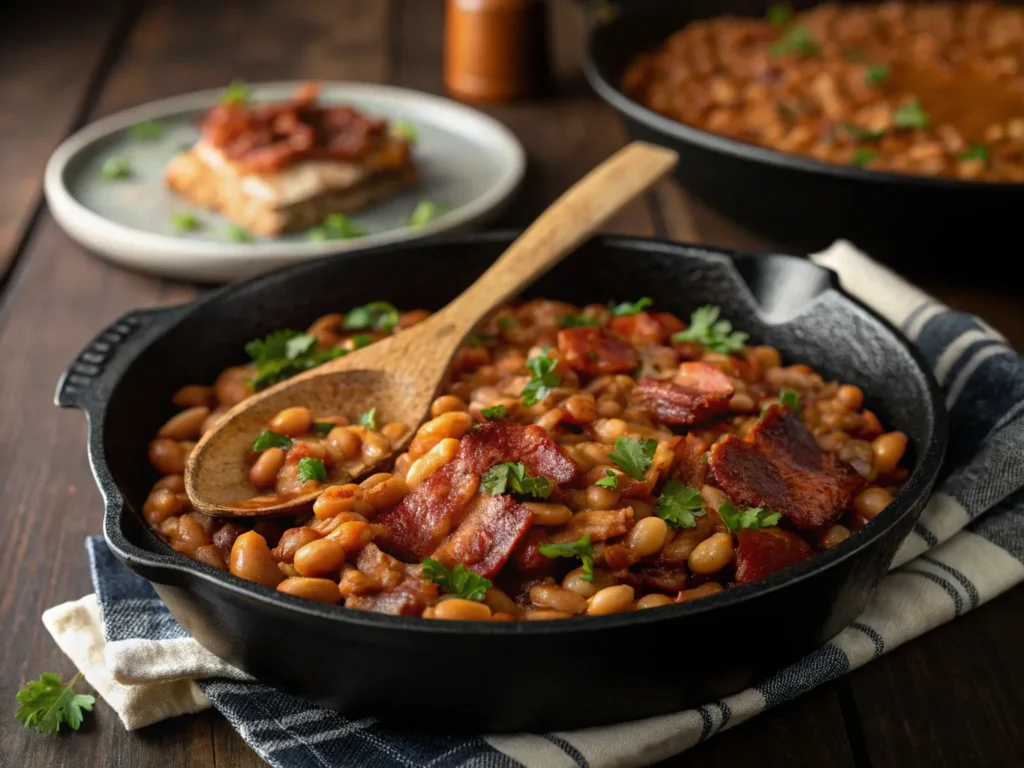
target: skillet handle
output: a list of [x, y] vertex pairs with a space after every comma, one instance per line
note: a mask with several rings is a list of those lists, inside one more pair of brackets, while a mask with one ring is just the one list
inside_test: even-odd
[[133, 311], [123, 316], [99, 333], [75, 358], [64, 371], [58, 383], [55, 395], [55, 404], [63, 408], [76, 408], [84, 411], [89, 400], [96, 395], [109, 391], [123, 371], [152, 339], [171, 325], [192, 306], [187, 304], [173, 307]]

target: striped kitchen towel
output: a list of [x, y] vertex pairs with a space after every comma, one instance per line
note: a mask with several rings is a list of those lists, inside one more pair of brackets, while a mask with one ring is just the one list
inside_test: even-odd
[[999, 334], [976, 318], [950, 311], [842, 241], [813, 259], [837, 272], [846, 288], [900, 327], [925, 356], [945, 392], [951, 415], [951, 448], [942, 483], [861, 616], [823, 648], [748, 690], [688, 711], [613, 726], [550, 734], [483, 735], [470, 738], [407, 731], [370, 718], [350, 719], [248, 679], [204, 650], [176, 623], [149, 585], [118, 564], [99, 537], [87, 541], [96, 594], [49, 610], [42, 618], [58, 643], [130, 729], [214, 705], [267, 762], [279, 768], [413, 766], [497, 768], [507, 766], [641, 766], [664, 759], [863, 664], [913, 638], [980, 605], [1024, 579], [1024, 364]]

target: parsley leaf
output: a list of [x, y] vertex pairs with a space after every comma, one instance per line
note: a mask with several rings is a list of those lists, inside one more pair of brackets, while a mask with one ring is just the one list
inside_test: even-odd
[[171, 225], [175, 230], [184, 232], [189, 231], [193, 231], [199, 228], [200, 222], [198, 218], [193, 214], [189, 212], [178, 212], [172, 214], [169, 220]]
[[789, 407], [792, 412], [795, 416], [799, 417], [801, 413], [800, 402], [800, 394], [795, 390], [788, 388], [782, 388], [779, 393], [778, 400], [779, 404], [784, 407]]
[[225, 90], [222, 96], [221, 103], [229, 105], [238, 104], [246, 104], [250, 99], [250, 90], [243, 80], [234, 80]]
[[685, 329], [673, 335], [672, 340], [678, 342], [694, 342], [699, 343], [711, 350], [723, 354], [730, 354], [742, 351], [748, 336], [745, 332], [734, 331], [730, 322], [726, 320], [720, 320], [720, 307], [712, 305], [708, 305], [699, 308], [692, 313], [689, 326]]
[[419, 139], [419, 132], [415, 124], [410, 120], [406, 118], [399, 118], [393, 122], [392, 131], [392, 135], [404, 139], [410, 144], [415, 145]]
[[567, 328], [593, 326], [598, 325], [598, 319], [594, 317], [589, 317], [582, 315], [575, 316], [570, 314], [566, 314], [561, 319], [560, 324], [562, 328]]
[[741, 510], [729, 502], [724, 502], [718, 509], [718, 514], [732, 533], [741, 529], [754, 530], [777, 525], [781, 518], [781, 514], [762, 507], [750, 508]]
[[350, 330], [375, 330], [389, 332], [399, 323], [399, 312], [397, 308], [388, 302], [376, 301], [363, 306], [352, 309], [346, 315], [342, 324], [342, 328]]
[[312, 422], [312, 428], [314, 433], [321, 437], [325, 437], [338, 425], [330, 422]]
[[252, 242], [253, 236], [245, 229], [236, 225], [230, 225], [227, 229], [227, 234], [229, 239], [235, 242], [243, 243]]
[[353, 351], [370, 345], [375, 341], [374, 337], [368, 334], [356, 334], [349, 338]]
[[927, 128], [929, 124], [929, 120], [918, 101], [914, 99], [899, 107], [893, 112], [893, 122], [897, 127], [923, 129]]
[[481, 415], [487, 420], [503, 418], [507, 415], [507, 408], [501, 404], [481, 409]]
[[621, 303], [612, 307], [612, 314], [616, 317], [628, 316], [638, 314], [654, 303], [650, 297], [644, 297], [633, 303], [627, 302]]
[[866, 69], [864, 76], [864, 82], [870, 86], [878, 86], [888, 78], [890, 71], [889, 65], [882, 63], [869, 65]]
[[462, 599], [477, 601], [483, 601], [486, 592], [492, 585], [491, 581], [479, 575], [460, 563], [450, 570], [438, 561], [428, 557], [422, 563], [423, 572], [425, 576], [438, 585], [447, 593], [453, 594]]
[[850, 163], [856, 167], [864, 167], [879, 157], [878, 153], [864, 148], [857, 148], [851, 156]]
[[854, 47], [845, 50], [842, 55], [846, 59], [850, 61], [863, 61], [866, 57], [866, 51], [862, 48]]
[[565, 557], [570, 558], [578, 557], [581, 561], [583, 573], [580, 577], [582, 581], [593, 582], [593, 553], [589, 534], [585, 534], [578, 541], [569, 543], [552, 543], [539, 545], [538, 549], [541, 554], [549, 558]]
[[417, 205], [407, 221], [407, 226], [414, 227], [423, 226], [441, 216], [451, 208], [451, 204], [444, 202], [435, 202], [428, 199], [423, 199]]
[[265, 430], [252, 442], [252, 450], [255, 452], [263, 452], [270, 448], [275, 447], [287, 450], [292, 446], [293, 442], [289, 437], [270, 430]]
[[793, 15], [792, 7], [787, 3], [778, 3], [769, 7], [766, 15], [767, 21], [777, 28], [783, 29], [789, 25]]
[[502, 316], [498, 321], [498, 325], [500, 329], [506, 329], [518, 326], [518, 322], [515, 317], [507, 316]]
[[165, 128], [161, 123], [152, 120], [148, 120], [130, 126], [129, 131], [131, 135], [135, 138], [143, 140], [153, 140], [159, 138], [163, 135]]
[[30, 681], [16, 695], [16, 700], [21, 704], [14, 716], [26, 727], [32, 728], [43, 734], [56, 733], [65, 721], [73, 730], [78, 730], [83, 720], [82, 711], [92, 711], [96, 697], [86, 694], [75, 694], [74, 685], [83, 676], [79, 671], [65, 687], [57, 675], [50, 673], [43, 673], [38, 680]]
[[555, 371], [558, 362], [545, 354], [541, 354], [527, 359], [526, 366], [532, 377], [522, 390], [521, 395], [522, 402], [528, 406], [532, 406], [542, 401], [550, 394], [553, 389], [561, 384], [561, 378]]
[[106, 181], [128, 179], [132, 174], [130, 163], [126, 157], [118, 155], [107, 159], [102, 165], [99, 172], [100, 178]]
[[253, 389], [257, 390], [279, 382], [296, 374], [315, 367], [327, 361], [346, 354], [346, 350], [339, 348], [320, 348], [315, 337], [290, 330], [281, 330], [269, 334], [266, 338], [253, 340], [246, 345], [245, 349], [255, 363], [256, 375], [250, 382]]
[[608, 469], [604, 469], [605, 477], [600, 479], [595, 482], [596, 486], [612, 489], [617, 489], [618, 485], [618, 477], [616, 473]]
[[359, 425], [363, 426], [370, 430], [375, 431], [377, 430], [377, 407], [371, 407], [371, 409], [361, 414], [359, 418]]
[[664, 519], [672, 528], [692, 528], [696, 526], [695, 517], [705, 515], [702, 498], [699, 490], [686, 485], [674, 478], [666, 484], [658, 500], [654, 513], [658, 517]]
[[344, 214], [335, 213], [327, 216], [321, 226], [310, 231], [308, 236], [310, 240], [319, 241], [351, 239], [366, 236], [366, 231], [355, 224]]
[[478, 334], [473, 334], [468, 337], [467, 342], [471, 347], [481, 347], [494, 340], [498, 337], [492, 334]]
[[548, 498], [554, 487], [554, 483], [546, 477], [531, 477], [522, 463], [505, 462], [492, 467], [481, 477], [481, 486], [491, 495], [498, 495], [506, 492], [509, 486], [514, 493], [521, 495], [544, 499]]
[[770, 51], [773, 56], [777, 56], [789, 54], [815, 54], [821, 49], [811, 38], [806, 26], [795, 26], [787, 29], [772, 45]]
[[652, 459], [657, 447], [657, 441], [653, 439], [643, 440], [621, 436], [616, 439], [613, 451], [609, 452], [609, 457], [627, 474], [638, 480], [643, 480], [645, 471], [652, 465]]
[[311, 480], [324, 481], [327, 477], [327, 473], [325, 465], [323, 461], [319, 459], [308, 457], [300, 459], [298, 463], [298, 477], [299, 481], [304, 483]]
[[842, 129], [849, 133], [853, 139], [860, 141], [874, 141], [882, 138], [885, 134], [885, 130], [881, 130], [867, 129], [850, 122], [843, 122], [841, 125]]
[[988, 149], [986, 145], [981, 143], [973, 143], [968, 149], [957, 155], [958, 159], [963, 160], [978, 160], [984, 162], [988, 161]]

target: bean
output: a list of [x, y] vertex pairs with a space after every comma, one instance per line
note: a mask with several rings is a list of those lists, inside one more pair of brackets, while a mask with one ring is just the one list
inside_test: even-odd
[[721, 584], [714, 582], [707, 582], [695, 588], [680, 591], [674, 601], [678, 603], [686, 602], [722, 592], [724, 589]]
[[548, 609], [535, 609], [526, 611], [522, 614], [521, 618], [529, 621], [561, 619], [568, 618], [572, 618], [573, 614], [567, 612]]
[[371, 489], [378, 485], [387, 481], [393, 476], [390, 473], [384, 472], [374, 473], [361, 482], [359, 485], [364, 491]]
[[573, 394], [560, 405], [565, 414], [566, 420], [576, 424], [588, 424], [596, 420], [600, 416], [595, 400], [593, 396], [588, 394]]
[[897, 431], [880, 435], [872, 441], [872, 449], [874, 460], [874, 467], [878, 475], [890, 473], [898, 466], [906, 450], [908, 440], [906, 434]]
[[339, 525], [327, 535], [327, 539], [341, 547], [343, 559], [345, 553], [359, 549], [373, 539], [374, 531], [368, 523], [360, 521], [346, 521]]
[[616, 489], [611, 489], [594, 485], [587, 488], [585, 492], [587, 507], [591, 509], [604, 510], [618, 508], [621, 492]]
[[539, 426], [550, 432], [554, 432], [564, 417], [564, 411], [560, 408], [554, 408], [536, 419], [534, 423]]
[[431, 406], [430, 412], [432, 417], [440, 416], [441, 414], [456, 411], [468, 411], [466, 404], [462, 399], [454, 395], [444, 395], [434, 400]]
[[893, 496], [883, 488], [875, 487], [869, 487], [858, 494], [852, 501], [853, 510], [866, 520], [870, 521], [879, 515], [893, 500]]
[[612, 418], [621, 415], [623, 409], [621, 404], [613, 397], [602, 397], [597, 400], [596, 405], [597, 412], [601, 417]]
[[858, 386], [846, 384], [839, 386], [836, 395], [837, 399], [850, 411], [858, 411], [863, 407], [864, 397], [862, 390]]
[[409, 488], [403, 478], [390, 476], [389, 478], [368, 490], [364, 495], [364, 500], [375, 510], [379, 512], [397, 505], [409, 494]]
[[469, 413], [458, 411], [452, 411], [440, 415], [423, 424], [418, 430], [409, 448], [409, 454], [416, 459], [425, 454], [444, 438], [460, 438], [468, 432], [473, 424], [473, 420]]
[[298, 406], [283, 409], [271, 419], [268, 426], [270, 430], [291, 437], [297, 437], [310, 430], [312, 423], [312, 415], [309, 408]]
[[563, 525], [573, 518], [573, 511], [567, 506], [563, 504], [534, 502], [526, 502], [522, 505], [534, 513], [534, 524], [539, 525]]
[[564, 577], [562, 581], [562, 586], [566, 589], [570, 590], [585, 599], [592, 597], [597, 592], [597, 588], [592, 581], [584, 581], [582, 578], [583, 572], [582, 568], [576, 568]]
[[277, 585], [277, 590], [293, 596], [328, 604], [337, 604], [342, 599], [336, 583], [328, 579], [320, 578], [306, 578], [302, 576], [286, 578]]
[[230, 407], [248, 398], [253, 392], [247, 381], [254, 376], [254, 371], [246, 365], [227, 369], [220, 374], [214, 385], [216, 397], [220, 405]]
[[148, 496], [143, 508], [143, 515], [148, 524], [153, 527], [157, 527], [168, 518], [180, 514], [188, 508], [187, 498], [183, 498], [180, 494], [165, 488], [157, 488]]
[[451, 598], [440, 602], [434, 606], [434, 614], [433, 618], [443, 620], [485, 620], [491, 618], [491, 609], [485, 604], [459, 598]]
[[636, 609], [644, 609], [664, 606], [673, 604], [674, 600], [666, 595], [654, 593], [646, 595], [636, 601]]
[[387, 456], [391, 452], [392, 448], [390, 440], [382, 434], [374, 432], [368, 431], [362, 437], [361, 455], [363, 460], [371, 465], [377, 463]]
[[151, 464], [161, 475], [183, 475], [188, 455], [191, 449], [189, 445], [165, 438], [158, 438], [150, 442], [148, 449], [148, 457]]
[[200, 547], [212, 544], [212, 540], [208, 532], [191, 513], [180, 516], [175, 538], [171, 546], [178, 552], [191, 556]]
[[698, 544], [688, 558], [688, 564], [691, 571], [701, 574], [707, 574], [716, 573], [732, 562], [734, 554], [732, 538], [731, 534], [725, 533], [716, 533]]
[[261, 453], [250, 469], [249, 478], [252, 484], [260, 488], [268, 487], [275, 484], [278, 473], [285, 464], [286, 454], [281, 448], [271, 447]]
[[535, 604], [544, 608], [565, 612], [576, 615], [582, 614], [588, 610], [588, 604], [587, 600], [572, 590], [557, 586], [549, 585], [537, 585], [530, 589], [530, 598]]
[[274, 588], [282, 581], [284, 577], [274, 560], [266, 541], [262, 536], [252, 530], [242, 534], [236, 538], [231, 550], [230, 561], [230, 573], [241, 578], [269, 587]]
[[587, 615], [602, 615], [627, 611], [632, 609], [633, 605], [634, 589], [629, 585], [616, 585], [603, 588], [588, 599], [589, 606], [587, 610]]
[[289, 528], [282, 535], [277, 545], [272, 551], [273, 556], [280, 562], [291, 563], [298, 549], [311, 542], [322, 538], [321, 534], [312, 528], [305, 526]]
[[834, 525], [821, 534], [819, 540], [820, 546], [824, 549], [829, 549], [837, 545], [849, 537], [851, 534], [850, 530], [841, 525]]
[[626, 433], [628, 426], [626, 422], [619, 418], [608, 418], [604, 419], [598, 419], [591, 424], [591, 428], [596, 439], [600, 442], [606, 445], [613, 445], [617, 438], [621, 437]]
[[505, 592], [498, 588], [492, 586], [486, 590], [484, 601], [490, 608], [494, 614], [503, 613], [515, 616], [521, 614], [522, 610]]
[[354, 429], [347, 427], [336, 427], [329, 432], [327, 436], [327, 443], [337, 451], [339, 461], [347, 461], [355, 458], [359, 455], [362, 442], [360, 437]]
[[343, 485], [337, 485], [326, 487], [313, 504], [313, 513], [321, 520], [326, 520], [334, 517], [338, 514], [352, 510], [356, 493], [360, 492], [359, 486], [350, 483]]
[[712, 510], [717, 510], [723, 504], [729, 500], [723, 491], [713, 486], [704, 484], [701, 488], [701, 493], [702, 501], [705, 507]]
[[401, 442], [402, 438], [408, 431], [407, 425], [401, 422], [389, 422], [380, 428], [380, 433], [385, 437], [393, 444], [397, 444]]
[[633, 511], [633, 518], [635, 522], [651, 516], [654, 510], [654, 506], [646, 502], [635, 499], [630, 499], [629, 504]]
[[177, 414], [167, 421], [159, 430], [158, 437], [176, 440], [194, 439], [200, 436], [203, 423], [210, 413], [210, 409], [205, 405], [189, 408]]
[[164, 489], [172, 491], [176, 493], [183, 493], [185, 489], [184, 479], [182, 475], [178, 474], [163, 476], [154, 485], [152, 490]]
[[443, 438], [428, 451], [410, 464], [405, 479], [406, 484], [411, 490], [416, 488], [436, 472], [456, 455], [460, 446], [460, 441], [455, 438]]
[[342, 545], [330, 538], [325, 538], [312, 541], [299, 548], [294, 554], [294, 566], [299, 573], [304, 576], [319, 576], [338, 571], [344, 562], [346, 552]]
[[756, 405], [753, 399], [750, 395], [743, 393], [737, 393], [731, 398], [728, 406], [731, 411], [746, 412], [755, 410]]
[[652, 555], [661, 550], [665, 543], [669, 532], [667, 524], [664, 520], [658, 517], [650, 516], [642, 519], [636, 523], [626, 536], [626, 544], [633, 554], [641, 558]]
[[205, 406], [209, 407], [215, 401], [214, 391], [213, 387], [197, 385], [186, 385], [177, 390], [172, 396], [171, 400], [174, 405], [180, 408], [190, 408], [200, 406]]
[[190, 556], [198, 561], [220, 570], [226, 570], [226, 566], [220, 551], [216, 545], [212, 544], [198, 546]]

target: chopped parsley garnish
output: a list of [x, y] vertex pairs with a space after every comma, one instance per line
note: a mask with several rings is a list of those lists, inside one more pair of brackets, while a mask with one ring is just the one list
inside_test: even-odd
[[754, 530], [777, 525], [781, 518], [781, 514], [761, 507], [749, 508], [741, 510], [729, 502], [724, 502], [718, 509], [718, 514], [732, 533], [741, 529]]
[[888, 78], [890, 71], [889, 65], [882, 63], [869, 65], [866, 69], [864, 76], [864, 82], [870, 86], [878, 86]]
[[16, 700], [21, 705], [14, 714], [24, 727], [32, 728], [43, 734], [56, 733], [64, 722], [77, 732], [83, 720], [82, 711], [91, 711], [95, 703], [95, 697], [87, 694], [76, 694], [73, 687], [82, 676], [80, 671], [65, 686], [57, 675], [50, 673], [43, 673], [39, 679], [28, 682], [16, 695]]
[[199, 228], [200, 222], [198, 218], [193, 214], [189, 212], [179, 212], [170, 215], [170, 224], [176, 230], [184, 232], [187, 231], [193, 231]]
[[342, 323], [342, 328], [348, 330], [373, 330], [389, 332], [399, 323], [399, 312], [397, 308], [388, 302], [376, 301], [363, 306], [352, 309], [346, 315]]
[[319, 459], [308, 457], [300, 459], [298, 465], [298, 477], [299, 481], [304, 483], [311, 480], [324, 481], [327, 477], [326, 467], [323, 461]]
[[767, 20], [776, 28], [783, 29], [789, 25], [793, 15], [793, 9], [788, 3], [778, 3], [769, 7], [766, 16]]
[[374, 337], [368, 334], [355, 334], [347, 340], [351, 343], [353, 351], [370, 345], [375, 341]]
[[164, 126], [159, 122], [148, 120], [132, 125], [129, 129], [130, 134], [135, 138], [143, 140], [153, 140], [161, 137], [165, 130]]
[[628, 316], [638, 314], [654, 303], [652, 298], [648, 297], [644, 297], [635, 302], [625, 302], [612, 306], [612, 315], [616, 317]]
[[781, 406], [789, 408], [795, 416], [799, 417], [801, 412], [800, 405], [800, 395], [796, 390], [788, 388], [782, 388], [779, 393], [778, 401]]
[[821, 48], [813, 41], [808, 30], [805, 26], [795, 26], [787, 29], [771, 46], [771, 54], [775, 56], [790, 54], [804, 54], [811, 55], [817, 53]]
[[222, 97], [222, 104], [246, 104], [250, 99], [250, 90], [243, 80], [234, 80], [225, 90]]
[[618, 477], [616, 473], [608, 469], [604, 470], [605, 477], [601, 478], [594, 483], [600, 487], [612, 489], [617, 489], [618, 485]]
[[495, 341], [496, 336], [492, 334], [473, 334], [467, 339], [467, 343], [472, 347], [481, 347], [490, 342]]
[[330, 360], [346, 354], [346, 350], [339, 348], [324, 349], [319, 347], [316, 337], [308, 334], [302, 334], [292, 330], [282, 330], [269, 334], [266, 338], [253, 340], [246, 345], [245, 349], [255, 363], [256, 375], [249, 383], [255, 391], [286, 379], [296, 374], [313, 368]]
[[989, 151], [986, 145], [981, 143], [973, 143], [968, 149], [957, 155], [958, 159], [963, 160], [976, 160], [984, 162], [988, 160]]
[[308, 237], [314, 241], [321, 241], [351, 239], [365, 236], [367, 232], [355, 224], [345, 214], [335, 213], [327, 216], [321, 226], [310, 230]]
[[417, 205], [407, 221], [407, 226], [416, 227], [423, 226], [432, 221], [438, 218], [450, 209], [450, 204], [442, 202], [437, 202], [427, 199], [423, 199]]
[[250, 242], [253, 240], [253, 236], [245, 229], [236, 225], [230, 225], [227, 229], [227, 234], [229, 239], [235, 242], [244, 243]]
[[798, 110], [782, 102], [776, 102], [776, 108], [780, 116], [786, 119], [792, 119], [798, 116]]
[[562, 328], [567, 328], [593, 326], [598, 325], [598, 319], [594, 317], [589, 317], [582, 315], [576, 315], [566, 314], [561, 319], [560, 324]]
[[547, 499], [554, 487], [554, 483], [549, 478], [541, 477], [531, 477], [522, 463], [505, 462], [492, 467], [484, 473], [481, 479], [481, 486], [491, 495], [498, 495], [506, 492], [509, 488], [516, 494], [543, 499]]
[[929, 121], [919, 102], [915, 99], [897, 108], [893, 114], [893, 122], [896, 126], [901, 128], [924, 129], [928, 127]]
[[653, 439], [644, 440], [622, 436], [616, 439], [613, 451], [609, 452], [609, 457], [627, 474], [638, 480], [644, 480], [645, 471], [652, 465], [652, 459], [657, 447], [657, 441]]
[[460, 563], [450, 570], [438, 561], [428, 557], [422, 563], [423, 572], [426, 577], [441, 587], [445, 592], [466, 600], [483, 601], [486, 592], [492, 585], [491, 581], [479, 575]]
[[843, 54], [844, 58], [850, 61], [863, 61], [866, 57], [866, 51], [862, 48], [855, 47], [844, 50]]
[[672, 528], [692, 528], [696, 526], [696, 517], [705, 514], [701, 494], [699, 490], [686, 485], [677, 479], [667, 482], [659, 498], [654, 513], [658, 517], [664, 519]]
[[850, 122], [843, 122], [841, 125], [842, 129], [849, 133], [852, 138], [859, 141], [874, 141], [882, 138], [885, 134], [885, 130], [881, 130], [867, 129]]
[[856, 167], [863, 167], [878, 158], [878, 153], [864, 148], [857, 148], [851, 156], [850, 163]]
[[507, 415], [507, 407], [501, 404], [481, 409], [481, 415], [487, 420], [503, 418]]
[[746, 332], [734, 331], [729, 321], [720, 319], [720, 307], [712, 305], [708, 305], [699, 308], [692, 313], [689, 326], [685, 329], [673, 335], [672, 340], [678, 342], [696, 342], [713, 351], [723, 354], [731, 354], [742, 351], [748, 336]]
[[555, 543], [543, 544], [538, 547], [539, 552], [547, 558], [574, 558], [578, 557], [581, 561], [583, 572], [580, 577], [582, 581], [593, 582], [593, 553], [589, 534], [585, 534], [578, 541], [570, 543]]
[[522, 402], [528, 406], [532, 406], [542, 401], [550, 394], [553, 389], [561, 384], [561, 378], [555, 371], [558, 362], [545, 354], [541, 354], [527, 359], [526, 366], [532, 377], [522, 390], [521, 395]]
[[252, 450], [255, 452], [262, 452], [274, 447], [287, 450], [292, 446], [293, 442], [290, 438], [286, 436], [271, 430], [265, 430], [252, 442]]
[[104, 180], [119, 180], [129, 178], [132, 173], [130, 163], [126, 157], [122, 156], [115, 156], [106, 160], [102, 165], [99, 172], [100, 178]]
[[394, 121], [392, 129], [392, 135], [404, 139], [411, 144], [416, 144], [419, 139], [419, 132], [416, 125], [410, 120], [405, 118], [401, 118]]
[[518, 321], [514, 317], [506, 316], [502, 316], [498, 321], [498, 325], [500, 329], [506, 329], [518, 326]]
[[314, 433], [321, 437], [323, 437], [327, 435], [338, 425], [330, 422], [312, 422], [312, 428]]
[[372, 406], [369, 410], [361, 414], [359, 418], [359, 425], [373, 431], [377, 431], [377, 408]]

